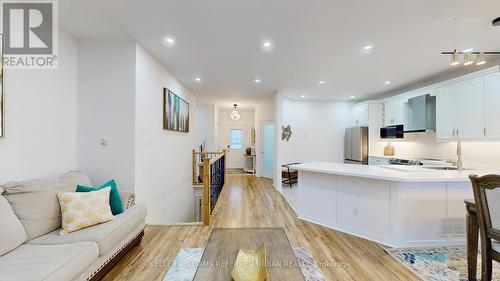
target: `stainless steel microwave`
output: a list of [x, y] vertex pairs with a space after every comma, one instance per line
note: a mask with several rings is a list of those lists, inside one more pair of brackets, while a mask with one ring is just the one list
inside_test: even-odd
[[389, 126], [381, 128], [380, 129], [380, 138], [383, 139], [397, 139], [404, 138], [404, 125], [391, 125], [393, 126]]

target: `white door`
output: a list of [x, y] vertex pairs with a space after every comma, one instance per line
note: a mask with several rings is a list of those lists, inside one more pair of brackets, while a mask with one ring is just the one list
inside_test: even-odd
[[272, 179], [274, 174], [274, 144], [275, 140], [274, 131], [274, 123], [270, 122], [263, 122], [261, 127], [262, 135], [262, 148], [261, 152], [262, 170], [262, 177]]
[[487, 138], [493, 138], [500, 139], [500, 125], [498, 124], [500, 119], [500, 75], [496, 74], [494, 74], [485, 78], [485, 124], [484, 133]]
[[479, 78], [463, 82], [458, 86], [460, 90], [460, 107], [459, 111], [460, 113], [460, 125], [458, 129], [457, 136], [462, 139], [476, 139], [484, 137], [484, 78]]
[[460, 95], [457, 90], [455, 84], [451, 86], [444, 87], [436, 90], [436, 134], [438, 139], [452, 139], [456, 138], [458, 126], [458, 121], [459, 117], [458, 113], [459, 107], [459, 99]]
[[228, 128], [227, 136], [228, 140], [227, 151], [227, 168], [234, 169], [243, 169], [244, 165], [244, 151], [246, 147], [245, 144], [245, 132], [243, 128], [236, 127]]

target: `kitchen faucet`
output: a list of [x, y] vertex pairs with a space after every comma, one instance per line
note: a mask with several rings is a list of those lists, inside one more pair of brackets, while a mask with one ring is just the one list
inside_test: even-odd
[[463, 170], [462, 153], [461, 141], [459, 139], [457, 142], [457, 154], [458, 158], [456, 164], [455, 164], [457, 168], [458, 171], [462, 171]]

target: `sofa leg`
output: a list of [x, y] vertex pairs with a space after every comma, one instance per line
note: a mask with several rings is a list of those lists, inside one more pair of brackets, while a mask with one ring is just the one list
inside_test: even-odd
[[144, 230], [143, 230], [136, 239], [136, 242], [133, 247], [136, 247], [140, 245], [142, 241], [142, 239], [144, 235]]

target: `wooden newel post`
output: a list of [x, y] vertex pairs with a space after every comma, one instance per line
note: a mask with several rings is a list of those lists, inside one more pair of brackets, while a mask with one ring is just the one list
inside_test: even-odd
[[210, 158], [206, 157], [203, 160], [203, 184], [204, 188], [203, 207], [203, 217], [204, 225], [209, 225], [210, 223], [210, 204], [211, 206], [210, 197]]
[[197, 169], [196, 160], [196, 152], [193, 148], [192, 153], [192, 183], [193, 185], [196, 184], [197, 180], [196, 179], [196, 167]]

